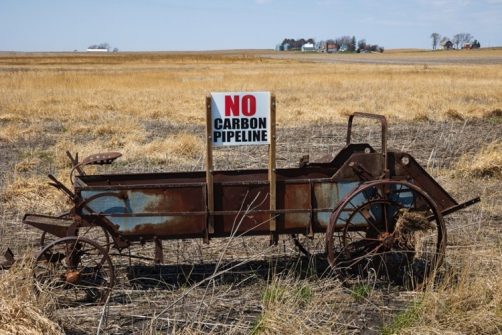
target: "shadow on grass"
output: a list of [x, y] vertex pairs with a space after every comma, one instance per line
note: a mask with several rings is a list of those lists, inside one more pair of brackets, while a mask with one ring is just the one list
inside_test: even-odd
[[325, 258], [318, 256], [307, 257], [303, 256], [289, 257], [280, 257], [264, 260], [224, 262], [219, 264], [215, 263], [164, 265], [132, 265], [127, 267], [127, 275], [130, 283], [136, 289], [149, 289], [153, 288], [168, 289], [174, 289], [199, 283], [203, 285], [209, 283], [249, 285], [259, 280], [267, 280], [273, 276], [282, 275], [294, 276], [299, 278], [320, 277], [332, 275]]
[[[392, 284], [405, 287], [412, 290], [417, 288], [427, 276], [427, 263], [421, 260], [415, 260], [412, 264], [408, 263], [406, 256], [399, 253], [385, 255], [385, 262], [380, 261], [367, 261], [363, 263], [354, 263], [351, 267], [339, 268], [335, 270], [331, 269], [323, 253], [308, 257], [304, 256], [288, 256], [274, 257], [262, 260], [244, 261], [233, 261], [218, 263], [161, 265], [132, 265], [126, 267], [127, 276], [130, 284], [137, 290], [146, 290], [154, 288], [172, 290], [197, 284], [204, 286], [210, 283], [222, 285], [229, 284], [243, 286], [250, 285], [260, 280], [267, 281], [276, 276], [287, 276], [300, 279], [311, 278], [323, 278], [330, 277], [339, 279], [343, 282], [350, 281], [355, 278], [365, 278], [372, 274], [377, 277], [375, 283], [385, 285]], [[437, 276], [435, 280], [441, 280]]]

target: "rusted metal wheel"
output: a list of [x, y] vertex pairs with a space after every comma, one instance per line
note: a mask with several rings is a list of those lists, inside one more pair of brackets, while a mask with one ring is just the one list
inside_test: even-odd
[[36, 258], [33, 270], [36, 291], [40, 293], [46, 292], [60, 306], [71, 306], [89, 303], [102, 303], [106, 301], [114, 284], [115, 277], [113, 264], [106, 250], [94, 241], [81, 237], [71, 236], [54, 241], [41, 250]]
[[[379, 276], [398, 283], [408, 283], [414, 286], [431, 277], [443, 261], [446, 243], [446, 231], [443, 218], [432, 199], [422, 190], [414, 184], [404, 181], [381, 180], [365, 183], [346, 196], [331, 215], [326, 237], [326, 243], [328, 262], [332, 268], [343, 268], [360, 274], [372, 271]], [[336, 235], [340, 241], [339, 249], [335, 250], [335, 241]]]
[[[86, 238], [96, 242], [108, 252], [110, 251], [111, 244], [110, 241], [110, 236], [108, 232], [103, 227], [95, 225], [97, 226], [87, 226], [79, 227], [77, 231], [77, 236]], [[41, 234], [40, 242], [40, 246], [43, 247], [55, 241], [59, 238], [45, 231]]]

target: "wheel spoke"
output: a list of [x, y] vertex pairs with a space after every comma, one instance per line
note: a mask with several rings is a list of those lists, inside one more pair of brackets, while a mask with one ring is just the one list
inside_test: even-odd
[[367, 223], [375, 229], [377, 233], [381, 233], [381, 231], [379, 230], [373, 217], [372, 217], [368, 208], [363, 208], [360, 212], [362, 217], [364, 218]]

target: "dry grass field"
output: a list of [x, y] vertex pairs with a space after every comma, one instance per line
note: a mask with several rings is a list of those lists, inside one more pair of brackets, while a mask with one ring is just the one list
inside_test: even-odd
[[[11, 270], [0, 273], [0, 334], [88, 334], [226, 333], [237, 334], [498, 334], [502, 333], [502, 107], [502, 49], [447, 53], [399, 52], [359, 55], [310, 55], [236, 51], [207, 53], [30, 54], [0, 54], [0, 249], [8, 246], [26, 259]], [[112, 166], [99, 168], [95, 172], [187, 171], [204, 170], [205, 95], [215, 91], [271, 91], [277, 96], [278, 166], [295, 167], [301, 155], [310, 154], [312, 159], [337, 150], [343, 145], [347, 115], [356, 111], [384, 114], [390, 122], [390, 147], [410, 152], [456, 199], [463, 201], [480, 195], [482, 203], [450, 216], [447, 221], [448, 237], [447, 258], [436, 286], [420, 292], [380, 283], [372, 277], [345, 281], [312, 270], [287, 236], [276, 246], [268, 246], [268, 239], [253, 238], [212, 241], [209, 246], [199, 241], [164, 241], [166, 265], [155, 271], [141, 264], [135, 284], [125, 278], [127, 264], [117, 260], [118, 284], [106, 306], [83, 306], [60, 309], [45, 295], [36, 296], [31, 288], [30, 255], [36, 250], [40, 232], [22, 227], [21, 220], [25, 212], [59, 214], [69, 207], [64, 198], [47, 184], [49, 172], [68, 184], [70, 165], [64, 151], [79, 152], [81, 156], [103, 151], [120, 151], [125, 155]], [[215, 165], [220, 169], [266, 167], [266, 152], [258, 147], [215, 151]], [[362, 140], [378, 141], [377, 128], [364, 123], [358, 136]], [[149, 244], [133, 252], [146, 255], [154, 250]], [[320, 236], [309, 242], [313, 248], [324, 239]]]

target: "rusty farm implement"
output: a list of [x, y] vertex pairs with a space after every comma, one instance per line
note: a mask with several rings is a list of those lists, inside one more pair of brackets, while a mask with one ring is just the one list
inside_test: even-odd
[[[292, 235], [300, 249], [306, 252], [296, 236], [324, 234], [326, 265], [332, 269], [345, 268], [367, 271], [371, 268], [385, 270], [390, 258], [396, 264], [391, 271], [413, 271], [413, 264], [420, 263], [425, 278], [435, 271], [443, 261], [447, 239], [447, 233], [443, 217], [477, 202], [479, 197], [459, 204], [425, 171], [409, 153], [387, 149], [387, 122], [383, 116], [361, 113], [349, 116], [346, 144], [337, 154], [324, 161], [310, 162], [303, 160], [298, 168], [213, 171], [211, 160], [207, 165], [207, 171], [193, 172], [122, 174], [85, 174], [85, 166], [95, 164], [109, 164], [119, 157], [119, 153], [104, 153], [90, 156], [81, 161], [70, 155], [73, 165], [72, 174], [73, 188], [68, 188], [50, 175], [52, 185], [67, 194], [73, 205], [67, 212], [58, 217], [35, 214], [26, 214], [22, 222], [42, 230], [41, 247], [34, 264], [35, 285], [49, 287], [61, 300], [86, 301], [102, 301], [108, 296], [116, 278], [110, 249], [125, 250], [135, 243], [153, 242], [155, 246], [155, 263], [163, 263], [162, 240], [201, 238], [208, 243], [213, 239], [229, 237], [236, 232], [246, 236], [269, 235], [272, 243], [277, 241], [280, 235]], [[377, 150], [368, 143], [352, 143], [352, 122], [355, 117], [377, 120], [381, 126], [381, 142]], [[262, 197], [252, 209], [244, 214], [241, 209], [256, 197]], [[243, 215], [238, 226], [234, 222], [237, 215]], [[411, 228], [418, 234], [410, 240]]]

